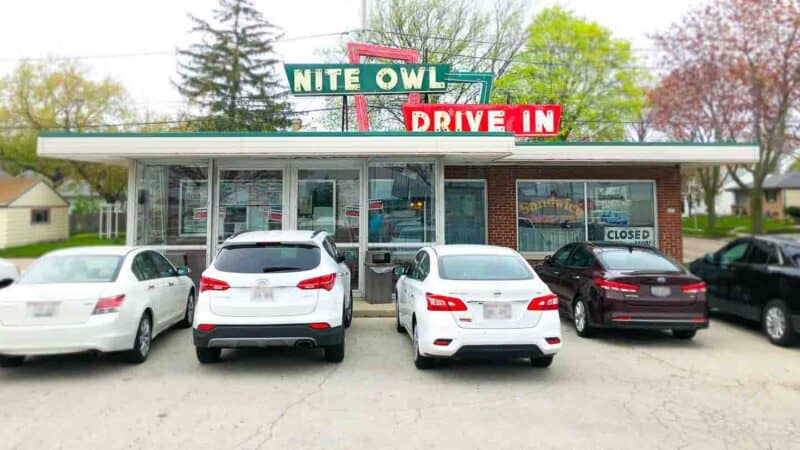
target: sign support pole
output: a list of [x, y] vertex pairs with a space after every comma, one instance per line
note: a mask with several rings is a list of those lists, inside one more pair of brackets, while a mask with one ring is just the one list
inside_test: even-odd
[[342, 108], [341, 131], [345, 133], [348, 129], [348, 102], [346, 94], [345, 96], [342, 96]]

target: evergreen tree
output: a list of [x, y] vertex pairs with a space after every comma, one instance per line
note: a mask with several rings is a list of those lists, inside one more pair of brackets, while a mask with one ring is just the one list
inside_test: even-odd
[[267, 131], [279, 129], [290, 125], [287, 116], [291, 113], [289, 105], [285, 100], [287, 93], [277, 79], [275, 67], [278, 62], [274, 55], [273, 44], [279, 36], [280, 29], [265, 19], [262, 13], [255, 9], [250, 0], [220, 0], [218, 8], [214, 9], [213, 16], [219, 27], [191, 15], [194, 25], [190, 32], [200, 34], [200, 40], [187, 49], [179, 50], [178, 80], [175, 84], [180, 93], [203, 110], [204, 120], [197, 122], [197, 129], [204, 131]]

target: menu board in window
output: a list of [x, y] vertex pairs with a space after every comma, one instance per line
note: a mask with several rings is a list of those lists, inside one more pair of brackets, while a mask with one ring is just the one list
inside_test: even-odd
[[191, 236], [202, 235], [206, 234], [208, 213], [208, 186], [207, 181], [203, 181], [187, 180], [185, 179], [180, 181], [180, 230], [179, 234], [182, 236]]

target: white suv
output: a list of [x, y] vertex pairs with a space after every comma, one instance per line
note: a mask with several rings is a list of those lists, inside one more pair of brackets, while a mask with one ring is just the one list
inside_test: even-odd
[[211, 265], [202, 274], [193, 325], [193, 334], [197, 357], [201, 363], [219, 362], [222, 348], [281, 346], [307, 348], [320, 347], [324, 349], [326, 361], [339, 362], [343, 360], [345, 348], [345, 331], [352, 319], [352, 302], [351, 275], [343, 257], [324, 231], [268, 231], [243, 233], [225, 241]]
[[428, 369], [436, 358], [503, 358], [528, 357], [534, 367], [548, 367], [561, 347], [561, 332], [557, 298], [520, 254], [508, 248], [480, 245], [446, 245], [419, 250], [409, 270], [397, 281], [397, 332], [408, 332], [412, 340], [414, 364], [420, 369]]

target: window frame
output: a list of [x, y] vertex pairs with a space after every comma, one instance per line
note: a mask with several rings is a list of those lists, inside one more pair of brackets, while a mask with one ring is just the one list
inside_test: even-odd
[[[31, 208], [30, 221], [30, 225], [47, 225], [51, 224], [51, 208]], [[46, 220], [42, 221], [37, 221], [35, 220], [37, 213], [44, 213]]]
[[518, 230], [519, 200], [519, 191], [520, 183], [545, 183], [550, 182], [555, 183], [559, 182], [564, 183], [583, 183], [584, 189], [583, 199], [584, 201], [584, 229], [585, 236], [588, 240], [588, 229], [589, 225], [588, 208], [588, 183], [648, 183], [652, 184], [654, 221], [654, 233], [656, 237], [654, 248], [660, 249], [659, 218], [658, 191], [658, 182], [654, 179], [610, 179], [604, 178], [592, 179], [582, 178], [576, 179], [554, 178], [530, 179], [532, 178], [519, 178], [515, 180], [515, 217], [514, 222], [516, 225], [516, 249], [521, 255], [527, 259], [543, 259], [546, 255], [551, 255], [562, 247], [549, 251], [524, 251], [520, 249], [520, 238]]

